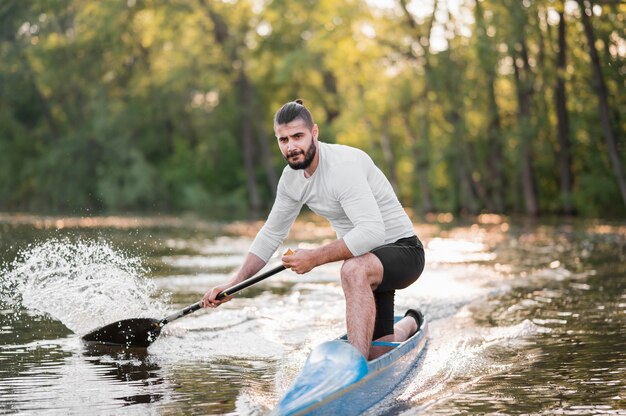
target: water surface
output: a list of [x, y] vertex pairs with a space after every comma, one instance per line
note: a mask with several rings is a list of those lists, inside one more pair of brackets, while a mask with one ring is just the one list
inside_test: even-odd
[[[224, 281], [243, 259], [259, 223], [210, 224], [176, 219], [56, 219], [4, 215], [0, 217], [0, 413], [11, 414], [114, 414], [266, 414], [290, 385], [313, 347], [344, 332], [344, 302], [338, 278], [340, 263], [321, 266], [304, 277], [285, 271], [250, 289], [217, 310], [202, 310], [166, 326], [163, 334], [147, 351], [89, 350], [80, 341], [80, 335], [108, 322], [131, 317], [162, 317], [199, 300], [207, 289]], [[396, 294], [396, 312], [419, 306], [430, 320], [430, 335], [425, 354], [394, 395], [371, 410], [370, 414], [626, 414], [626, 224], [583, 221], [564, 223], [532, 223], [485, 216], [476, 223], [449, 222], [416, 223], [416, 229], [426, 244], [427, 268], [417, 284]], [[332, 230], [317, 221], [300, 221], [284, 247], [311, 247], [333, 238]], [[268, 267], [279, 264], [276, 257]]]

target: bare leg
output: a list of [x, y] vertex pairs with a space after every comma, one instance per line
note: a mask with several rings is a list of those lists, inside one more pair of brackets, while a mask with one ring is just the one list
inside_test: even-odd
[[[383, 336], [375, 341], [390, 342], [403, 342], [416, 332], [418, 328], [417, 323], [414, 318], [410, 316], [406, 316], [394, 325], [394, 334]], [[382, 355], [392, 349], [392, 347], [372, 346], [370, 352], [368, 359], [372, 360]]]
[[394, 342], [404, 342], [415, 333], [418, 329], [418, 325], [415, 319], [411, 316], [406, 316], [401, 320], [394, 325]]
[[341, 280], [346, 302], [346, 316], [348, 341], [366, 357], [368, 357], [374, 328], [376, 309], [373, 291], [382, 281], [383, 267], [379, 259], [370, 252], [364, 255], [345, 260], [341, 270]]

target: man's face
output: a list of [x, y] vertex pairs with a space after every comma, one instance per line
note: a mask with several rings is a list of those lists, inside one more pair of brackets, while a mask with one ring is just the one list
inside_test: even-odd
[[275, 125], [275, 132], [281, 152], [291, 168], [296, 169], [305, 169], [309, 167], [315, 157], [318, 131], [317, 125], [314, 125], [310, 131], [304, 120], [298, 118], [286, 124]]

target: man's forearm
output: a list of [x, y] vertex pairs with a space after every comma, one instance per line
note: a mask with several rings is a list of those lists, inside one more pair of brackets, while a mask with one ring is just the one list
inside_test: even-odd
[[348, 248], [343, 239], [340, 239], [333, 242], [314, 249], [317, 266], [321, 265], [354, 257]]
[[307, 249], [297, 250], [292, 254], [287, 254], [282, 257], [283, 264], [288, 268], [299, 274], [307, 273], [316, 267], [324, 264], [351, 258], [353, 255], [348, 248], [344, 241], [341, 239], [314, 249]]
[[230, 283], [233, 285], [241, 282], [251, 277], [260, 271], [266, 264], [266, 262], [253, 253], [248, 252], [241, 267], [238, 269]]

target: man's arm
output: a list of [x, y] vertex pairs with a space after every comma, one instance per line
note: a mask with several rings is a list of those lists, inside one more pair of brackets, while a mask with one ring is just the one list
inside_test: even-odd
[[242, 265], [233, 276], [233, 277], [228, 283], [214, 287], [204, 295], [202, 302], [204, 307], [215, 307], [225, 302], [229, 301], [232, 297], [227, 297], [221, 300], [216, 299], [217, 295], [222, 291], [231, 287], [253, 276], [261, 270], [266, 264], [266, 262], [253, 253], [248, 253], [246, 256]]
[[282, 260], [284, 265], [299, 274], [306, 273], [318, 266], [336, 261], [343, 260], [353, 257], [353, 256], [342, 238], [333, 242], [311, 250], [305, 249], [296, 250], [294, 254], [282, 256]]
[[302, 206], [301, 202], [292, 198], [286, 190], [287, 186], [283, 174], [278, 186], [276, 199], [268, 217], [266, 221], [254, 240], [248, 251], [254, 254], [266, 262], [270, 259], [286, 236], [300, 211]]
[[267, 263], [269, 259], [283, 240], [301, 209], [302, 204], [289, 196], [285, 189], [285, 184], [281, 175], [277, 191], [277, 196], [271, 211], [265, 224], [257, 235], [246, 256], [242, 265], [234, 274], [232, 278], [228, 283], [217, 286], [206, 293], [203, 298], [203, 303], [204, 307], [215, 307], [226, 301], [230, 300], [230, 296], [221, 301], [214, 299], [221, 291], [241, 282], [251, 277], [260, 271]]
[[229, 284], [230, 287], [241, 282], [253, 276], [259, 272], [267, 263], [256, 255], [249, 252], [246, 256], [243, 263], [234, 275]]
[[[380, 208], [368, 181], [368, 169], [377, 169], [369, 157], [363, 154], [366, 159], [360, 163], [345, 163], [334, 177], [333, 188], [334, 196], [339, 202], [345, 214], [354, 227], [341, 237], [350, 252], [355, 256], [359, 256], [383, 244], [385, 240], [385, 225]], [[364, 163], [368, 166], [360, 166]]]

